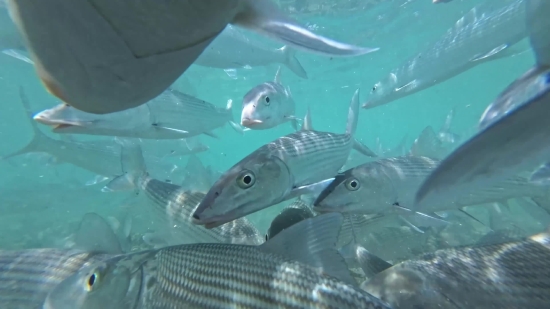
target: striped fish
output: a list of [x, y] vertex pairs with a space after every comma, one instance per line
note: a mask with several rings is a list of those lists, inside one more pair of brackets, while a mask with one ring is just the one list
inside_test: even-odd
[[439, 308], [443, 309], [472, 308], [500, 308], [507, 309], [530, 308], [550, 308], [550, 234], [542, 233], [523, 240], [492, 245], [446, 249], [427, 254], [394, 266], [377, 275], [362, 286], [365, 290], [386, 301], [396, 308], [412, 309], [417, 308]]
[[226, 108], [219, 108], [210, 103], [172, 89], [168, 89], [154, 99], [143, 105], [122, 111], [108, 114], [96, 114], [84, 112], [66, 104], [61, 104], [53, 108], [42, 111], [34, 116], [34, 120], [40, 123], [51, 126], [54, 133], [85, 134], [90, 135], [113, 136], [149, 139], [181, 139], [201, 134], [214, 135], [211, 131], [228, 123], [236, 130], [242, 133], [241, 127], [233, 122], [232, 101], [229, 101]]
[[[335, 211], [347, 213], [358, 213], [369, 214], [386, 213], [396, 208], [401, 209], [412, 208], [416, 193], [423, 182], [437, 167], [441, 161], [425, 157], [404, 156], [400, 157], [389, 158], [367, 163], [349, 170], [337, 176], [335, 181], [315, 200], [315, 211]], [[483, 204], [521, 197], [539, 197], [546, 196], [546, 188], [531, 184], [528, 179], [520, 177], [512, 177], [486, 188], [480, 188], [468, 194], [461, 195], [456, 198], [444, 198], [430, 208], [422, 210], [429, 212], [455, 210], [465, 206]], [[412, 213], [411, 217], [425, 217], [425, 214]]]
[[334, 176], [345, 163], [352, 148], [360, 148], [353, 138], [357, 126], [359, 103], [358, 99], [359, 89], [354, 94], [349, 110], [346, 134], [338, 134], [312, 130], [309, 115], [305, 118], [302, 130], [279, 138], [272, 142], [261, 147], [246, 157], [222, 175], [209, 191], [194, 213], [195, 222], [209, 228], [217, 226], [303, 194], [314, 193], [323, 188], [332, 181]]
[[319, 308], [334, 309], [357, 308], [389, 308], [381, 302], [356, 286], [341, 258], [334, 247], [342, 221], [342, 215], [333, 213], [305, 220], [287, 229], [261, 246], [251, 246], [224, 244], [195, 244], [170, 247], [117, 257], [84, 270], [67, 279], [52, 291], [45, 303], [45, 309], [138, 308], [146, 309], [159, 308]]

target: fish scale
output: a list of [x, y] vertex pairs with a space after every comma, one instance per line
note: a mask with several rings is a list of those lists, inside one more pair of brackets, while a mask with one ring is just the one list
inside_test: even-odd
[[191, 223], [191, 216], [193, 212], [205, 195], [203, 192], [190, 192], [179, 186], [161, 181], [148, 177], [143, 177], [140, 181], [139, 186], [154, 203], [156, 212], [160, 212], [162, 218], [169, 222], [170, 226], [176, 225], [183, 230], [182, 243], [186, 243], [185, 239], [188, 239], [192, 242], [213, 242], [258, 245], [263, 242], [259, 232], [253, 224], [245, 218], [238, 219], [234, 221], [212, 229], [205, 229]]
[[96, 254], [73, 250], [49, 249], [34, 249], [30, 250], [6, 251], [0, 251], [0, 308], [35, 309], [42, 308], [42, 304], [50, 290], [57, 284], [66, 278], [75, 273], [84, 266], [107, 258], [109, 256], [102, 254]]

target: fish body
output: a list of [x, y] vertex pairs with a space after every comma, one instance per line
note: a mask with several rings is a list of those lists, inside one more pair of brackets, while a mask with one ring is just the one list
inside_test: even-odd
[[[352, 308], [387, 308], [384, 304], [346, 281], [338, 279], [345, 274], [349, 280], [353, 280], [333, 246], [342, 220], [333, 221], [335, 213], [303, 221], [282, 232], [276, 237], [260, 246], [221, 244], [195, 244], [170, 247], [115, 258], [82, 271], [61, 283], [49, 295], [44, 305], [44, 309], [127, 308], [331, 308], [337, 309]], [[91, 287], [84, 285], [93, 275], [95, 279]], [[324, 266], [324, 273], [318, 268]]]
[[181, 139], [205, 133], [210, 135], [212, 130], [229, 123], [235, 128], [239, 127], [233, 121], [232, 106], [231, 101], [226, 108], [219, 108], [208, 102], [198, 99], [175, 90], [169, 89], [156, 98], [145, 104], [137, 107], [114, 113], [100, 115], [84, 112], [65, 104], [61, 104], [53, 108], [40, 112], [33, 117], [36, 122], [52, 126], [54, 133], [82, 134], [111, 136], [130, 137], [146, 139]]
[[204, 51], [197, 59], [194, 63], [201, 66], [225, 69], [233, 69], [235, 68], [263, 66], [275, 63], [281, 64], [286, 66], [297, 75], [302, 78], [307, 78], [307, 74], [303, 67], [295, 56], [295, 52], [291, 47], [285, 46], [279, 49], [270, 48], [264, 44], [252, 40], [234, 26], [228, 25]]
[[100, 114], [116, 112], [139, 106], [159, 95], [180, 77], [228, 24], [244, 27], [303, 49], [331, 55], [351, 56], [375, 51], [341, 43], [314, 34], [289, 18], [271, 1], [235, 0], [224, 1], [206, 0], [179, 1], [160, 4], [154, 0], [136, 2], [131, 0], [111, 0], [75, 1], [59, 0], [37, 3], [31, 0], [8, 0], [8, 6], [13, 20], [24, 37], [32, 56], [38, 75], [50, 93], [74, 107], [83, 111]]
[[259, 130], [272, 128], [286, 122], [291, 121], [294, 128], [297, 128], [297, 121], [295, 115], [295, 103], [289, 88], [281, 84], [280, 79], [280, 67], [275, 77], [274, 81], [265, 82], [252, 88], [243, 98], [243, 106], [241, 116], [241, 125], [252, 129]]
[[497, 0], [488, 2], [472, 9], [439, 39], [426, 49], [408, 60], [399, 67], [390, 72], [385, 78], [374, 85], [370, 96], [363, 106], [365, 108], [371, 108], [389, 103], [393, 101], [415, 93], [445, 81], [486, 61], [506, 56], [508, 48], [528, 36], [524, 21], [525, 9], [525, 0], [511, 0], [501, 1]]
[[339, 134], [312, 130], [308, 115], [301, 131], [281, 137], [261, 147], [246, 157], [223, 174], [218, 181], [214, 184], [193, 214], [196, 223], [211, 227], [228, 222], [297, 196], [308, 193], [316, 192], [327, 185], [345, 163], [355, 143], [353, 136], [356, 129], [358, 117], [358, 90], [353, 97], [349, 110], [346, 134]]
[[396, 308], [541, 308], [550, 307], [550, 266], [548, 262], [550, 257], [550, 236], [547, 232], [519, 241], [481, 246], [444, 249], [403, 262], [380, 273], [361, 286], [366, 290]]
[[[334, 182], [320, 195], [315, 203], [315, 210], [322, 211], [336, 211], [354, 213], [372, 214], [388, 212], [395, 206], [416, 210], [414, 204], [417, 192], [423, 182], [440, 164], [439, 160], [425, 157], [403, 156], [402, 157], [388, 158], [370, 162], [349, 170], [337, 176]], [[427, 213], [439, 211], [458, 209], [465, 206], [483, 204], [520, 197], [537, 197], [546, 196], [546, 188], [531, 184], [527, 178], [516, 176], [504, 180], [491, 186], [480, 188], [462, 196], [442, 199], [431, 207], [418, 210]]]

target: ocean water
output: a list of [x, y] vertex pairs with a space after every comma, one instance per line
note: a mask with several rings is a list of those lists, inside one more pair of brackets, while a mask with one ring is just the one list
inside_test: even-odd
[[[342, 133], [345, 129], [349, 102], [356, 88], [361, 90], [361, 101], [366, 99], [373, 85], [389, 71], [439, 37], [480, 0], [455, 0], [451, 3], [434, 5], [428, 0], [355, 0], [302, 0], [303, 12], [295, 11], [297, 0], [280, 0], [280, 5], [295, 18], [317, 32], [352, 44], [381, 48], [377, 52], [354, 58], [334, 58], [298, 52], [297, 56], [308, 74], [309, 79], [301, 79], [286, 68], [282, 69], [282, 82], [290, 87], [297, 106], [297, 116], [301, 118], [310, 107], [314, 129]], [[105, 183], [89, 186], [84, 185], [96, 175], [72, 165], [53, 162], [50, 157], [38, 154], [21, 156], [0, 161], [0, 248], [8, 249], [64, 246], [85, 212], [95, 212], [105, 217], [113, 216], [122, 222], [127, 215], [133, 218], [132, 234], [138, 235], [156, 229], [160, 223], [150, 219], [147, 200], [130, 192], [104, 193], [100, 191]], [[438, 85], [384, 106], [361, 111], [357, 138], [375, 151], [377, 138], [385, 148], [395, 147], [404, 136], [408, 136], [408, 146], [428, 124], [438, 129], [451, 109], [457, 109], [451, 131], [465, 138], [471, 136], [484, 109], [506, 86], [531, 66], [534, 58], [529, 50], [519, 55], [483, 64]], [[28, 118], [20, 102], [18, 88], [23, 87], [35, 112], [51, 107], [59, 103], [56, 98], [48, 94], [38, 79], [32, 65], [0, 53], [0, 156], [6, 155], [23, 147], [31, 140], [33, 132]], [[184, 86], [183, 90], [222, 108], [230, 98], [235, 104], [234, 117], [239, 120], [242, 98], [249, 89], [258, 84], [273, 79], [278, 66], [271, 66], [237, 70], [237, 79], [230, 78], [223, 70], [193, 66], [183, 75], [192, 87]], [[242, 136], [227, 126], [216, 130], [218, 140], [204, 135], [199, 139], [211, 149], [198, 155], [201, 161], [219, 171], [224, 171], [262, 145], [293, 131], [288, 123], [273, 129], [258, 131], [248, 131]], [[249, 216], [262, 232], [266, 230], [272, 219], [284, 205], [278, 205]], [[166, 162], [185, 167], [188, 157], [169, 157]], [[56, 137], [43, 125], [40, 130], [49, 136]], [[281, 44], [263, 39], [278, 48]], [[78, 137], [96, 140], [102, 137]], [[150, 171], [154, 175], [163, 171]], [[176, 83], [176, 89], [184, 83]], [[5, 13], [0, 18], [8, 18]]]

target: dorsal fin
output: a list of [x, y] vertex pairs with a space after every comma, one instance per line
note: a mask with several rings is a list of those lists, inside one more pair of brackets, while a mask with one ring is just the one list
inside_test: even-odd
[[118, 254], [123, 253], [119, 240], [115, 233], [105, 219], [95, 213], [87, 213], [82, 220], [76, 233], [75, 238], [75, 247], [79, 249], [91, 252], [98, 252], [114, 254]]
[[310, 108], [308, 107], [304, 120], [302, 126], [301, 130], [304, 131], [311, 131], [313, 130], [311, 117]]
[[279, 66], [275, 75], [274, 82], [279, 84], [282, 82], [280, 82], [281, 66]]

